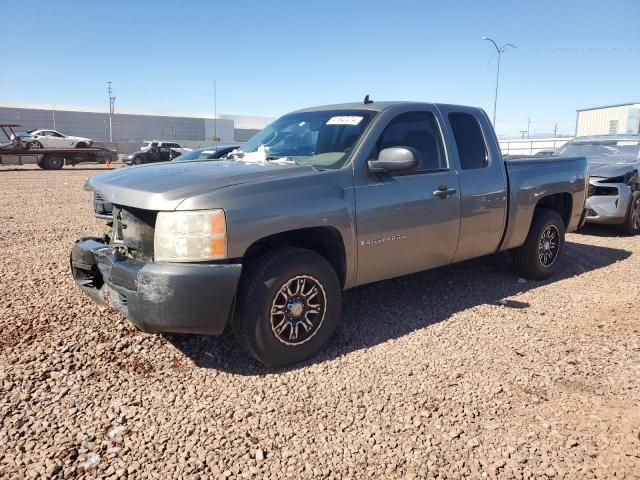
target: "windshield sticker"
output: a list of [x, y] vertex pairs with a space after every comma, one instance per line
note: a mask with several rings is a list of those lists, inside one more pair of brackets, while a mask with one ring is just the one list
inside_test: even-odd
[[363, 116], [335, 116], [327, 120], [326, 125], [345, 125], [356, 126], [363, 120]]
[[637, 141], [618, 141], [617, 144], [617, 146], [635, 146], [639, 144], [639, 142]]

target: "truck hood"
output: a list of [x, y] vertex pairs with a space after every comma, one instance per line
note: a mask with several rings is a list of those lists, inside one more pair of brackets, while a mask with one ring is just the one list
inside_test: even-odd
[[625, 175], [627, 173], [638, 169], [640, 165], [636, 162], [626, 162], [614, 163], [610, 162], [606, 163], [595, 160], [589, 162], [589, 171], [591, 177], [607, 178], [611, 178]]
[[237, 161], [202, 161], [200, 162], [172, 162], [123, 168], [91, 177], [87, 182], [87, 189], [97, 191], [110, 203], [148, 210], [167, 211], [175, 210], [181, 202], [193, 195], [244, 183], [288, 176], [305, 175], [316, 171], [311, 167], [292, 164], [252, 163]]

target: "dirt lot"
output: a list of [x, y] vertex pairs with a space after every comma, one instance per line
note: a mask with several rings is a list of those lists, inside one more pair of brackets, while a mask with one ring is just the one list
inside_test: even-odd
[[345, 294], [342, 327], [325, 351], [311, 361], [285, 371], [268, 371], [244, 357], [231, 338], [141, 334], [116, 312], [94, 305], [76, 289], [68, 273], [69, 250], [76, 237], [103, 232], [103, 222], [92, 218], [89, 193], [81, 189], [87, 177], [99, 172], [96, 166], [55, 171], [0, 168], [0, 478], [48, 477], [213, 478], [462, 478], [639, 478], [640, 474], [640, 241], [596, 229], [568, 236], [564, 273], [550, 281], [518, 283], [504, 254], [356, 289]]

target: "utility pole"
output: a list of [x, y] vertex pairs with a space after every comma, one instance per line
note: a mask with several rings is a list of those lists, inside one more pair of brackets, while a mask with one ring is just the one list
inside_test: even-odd
[[530, 138], [530, 132], [531, 118], [529, 115], [527, 122], [527, 138]]
[[557, 121], [554, 126], [554, 140], [557, 137], [558, 125]]
[[524, 139], [525, 135], [527, 132], [527, 130], [522, 130], [520, 131], [521, 135], [521, 139]]
[[109, 107], [109, 140], [111, 144], [113, 142], [112, 127], [112, 117], [114, 113], [116, 97], [112, 95], [112, 86], [111, 88], [112, 81], [107, 82], [108, 87]]
[[55, 105], [54, 103], [52, 110], [52, 116], [53, 126], [53, 130], [56, 130], [55, 113]]
[[501, 58], [501, 55], [506, 51], [506, 47], [517, 48], [517, 46], [513, 44], [509, 43], [505, 44], [500, 47], [498, 45], [494, 40], [486, 36], [481, 38], [483, 40], [490, 41], [494, 46], [498, 54], [497, 71], [496, 76], [495, 93], [494, 98], [493, 121], [493, 125], [495, 129], [496, 123], [496, 116], [498, 93]]
[[215, 78], [214, 80], [214, 145], [218, 145], [217, 128], [217, 86]]

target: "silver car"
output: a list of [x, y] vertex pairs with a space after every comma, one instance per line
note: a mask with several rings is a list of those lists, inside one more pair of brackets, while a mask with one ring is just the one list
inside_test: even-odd
[[640, 164], [640, 135], [606, 135], [575, 138], [559, 149], [557, 154], [565, 156], [585, 156], [588, 160], [590, 172], [590, 184], [586, 206], [588, 210], [586, 221], [590, 223], [617, 225], [624, 233], [632, 235], [640, 233], [640, 180], [639, 176]]

